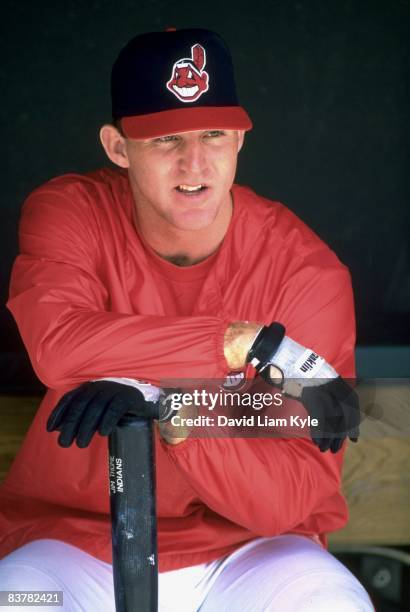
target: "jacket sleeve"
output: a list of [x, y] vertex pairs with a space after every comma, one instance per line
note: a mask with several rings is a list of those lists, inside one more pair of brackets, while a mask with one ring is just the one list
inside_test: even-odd
[[216, 316], [172, 317], [117, 313], [110, 311], [110, 294], [101, 280], [97, 224], [85, 201], [66, 201], [55, 193], [41, 190], [32, 194], [24, 204], [20, 224], [20, 253], [13, 267], [8, 306], [16, 321], [36, 374], [50, 388], [73, 386], [87, 380], [109, 376], [116, 376], [140, 379], [159, 385], [162, 378], [209, 377], [224, 377], [228, 371], [223, 352], [223, 335], [227, 322]]
[[218, 514], [258, 535], [267, 537], [289, 532], [316, 512], [320, 512], [324, 501], [340, 490], [342, 454], [321, 453], [308, 439], [231, 438], [197, 439], [193, 438], [176, 446], [169, 445], [161, 438], [161, 444], [203, 503]]
[[[315, 512], [320, 513], [324, 507], [324, 501], [337, 494], [340, 489], [343, 450], [336, 454], [321, 453], [308, 438], [257, 438], [223, 438], [189, 439], [174, 446], [161, 441], [162, 446], [204, 503], [216, 512], [262, 536], [276, 535], [287, 532], [304, 521]], [[340, 265], [331, 271], [324, 269], [322, 274], [309, 265], [300, 269], [282, 297], [285, 304], [277, 320], [283, 319], [297, 341], [325, 356], [344, 376], [354, 376], [354, 354], [355, 330], [352, 294], [349, 274]]]

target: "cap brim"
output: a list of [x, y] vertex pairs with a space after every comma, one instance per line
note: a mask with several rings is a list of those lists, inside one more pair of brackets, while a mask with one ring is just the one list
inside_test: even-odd
[[126, 136], [132, 139], [142, 139], [153, 138], [171, 134], [189, 131], [216, 129], [242, 130], [246, 131], [252, 129], [252, 123], [246, 111], [241, 106], [207, 107], [182, 108], [142, 115], [121, 118], [121, 126]]

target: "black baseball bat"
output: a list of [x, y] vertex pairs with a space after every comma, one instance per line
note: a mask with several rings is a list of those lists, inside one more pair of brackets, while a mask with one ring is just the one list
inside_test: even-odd
[[155, 485], [154, 441], [153, 434], [153, 420], [126, 414], [109, 437], [109, 479], [112, 532], [113, 574], [116, 612], [157, 612], [158, 602], [158, 572]]
[[153, 429], [153, 419], [157, 419], [161, 422], [169, 421], [173, 413], [172, 404], [167, 401], [172, 395], [171, 390], [162, 390], [157, 401], [144, 401], [140, 404], [136, 403], [132, 413], [125, 414], [109, 438], [109, 484], [112, 531], [113, 575], [116, 612], [158, 612], [158, 571], [155, 481], [155, 453]]

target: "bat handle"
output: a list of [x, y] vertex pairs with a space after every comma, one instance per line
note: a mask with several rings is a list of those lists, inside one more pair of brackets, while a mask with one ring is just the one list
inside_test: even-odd
[[156, 514], [155, 493], [155, 477], [153, 420], [126, 415], [109, 438], [109, 481], [112, 530], [113, 574], [116, 612], [157, 612], [158, 604], [158, 573]]

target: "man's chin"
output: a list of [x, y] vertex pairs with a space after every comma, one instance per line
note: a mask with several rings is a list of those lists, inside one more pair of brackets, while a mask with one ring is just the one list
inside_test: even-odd
[[204, 230], [212, 225], [216, 217], [216, 211], [194, 209], [188, 210], [173, 215], [173, 225], [178, 229], [184, 231], [195, 231]]

